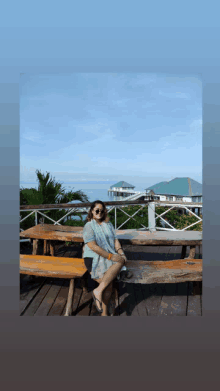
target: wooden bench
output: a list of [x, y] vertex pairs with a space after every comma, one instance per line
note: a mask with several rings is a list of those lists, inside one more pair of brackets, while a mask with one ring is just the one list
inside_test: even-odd
[[[125, 282], [129, 283], [140, 283], [144, 284], [161, 283], [175, 283], [191, 281], [202, 281], [202, 259], [191, 259], [187, 258], [170, 261], [141, 261], [135, 260], [127, 262], [126, 267], [133, 272], [133, 277]], [[66, 278], [70, 279], [70, 284], [66, 308], [65, 316], [71, 316], [71, 311], [73, 298], [74, 284], [74, 278], [79, 278], [83, 277], [87, 270], [84, 264], [83, 258], [72, 258], [58, 257], [39, 255], [20, 255], [20, 274], [26, 274], [40, 276], [62, 278]], [[116, 288], [116, 302], [118, 297], [118, 293]]]
[[70, 279], [70, 283], [68, 296], [65, 315], [63, 316], [71, 316], [71, 311], [73, 298], [74, 286], [74, 279], [83, 277], [87, 270], [84, 264], [84, 260], [80, 258], [55, 257], [51, 256], [37, 255], [20, 255], [20, 273], [23, 274], [59, 278], [66, 278]]
[[151, 284], [154, 283], [175, 283], [191, 281], [202, 281], [202, 259], [194, 259], [186, 258], [170, 261], [140, 261], [136, 260], [127, 262], [126, 267], [133, 273], [133, 277], [126, 282], [133, 283]]

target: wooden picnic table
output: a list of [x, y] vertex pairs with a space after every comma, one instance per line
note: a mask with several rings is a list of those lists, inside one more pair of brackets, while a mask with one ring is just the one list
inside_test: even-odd
[[[148, 231], [143, 231], [131, 229], [123, 230], [116, 230], [116, 235], [121, 244], [157, 246], [182, 246], [182, 251], [181, 258], [185, 258], [187, 246], [190, 246], [190, 251], [189, 258], [195, 258], [195, 247], [202, 244], [202, 232], [198, 231], [156, 231], [152, 232]], [[39, 224], [28, 229], [20, 233], [21, 238], [29, 238], [33, 239], [33, 254], [36, 255], [38, 250], [38, 243], [39, 239], [44, 239], [44, 254], [50, 253], [53, 257], [54, 253], [54, 241], [60, 241], [75, 242], [83, 244], [83, 227], [76, 227], [56, 225], [46, 224]]]
[[[196, 247], [202, 244], [202, 232], [196, 231], [155, 231], [153, 232], [128, 229], [130, 230], [116, 230], [116, 234], [122, 246], [124, 244], [146, 246], [182, 246], [181, 259], [168, 261], [148, 261], [134, 260], [128, 261], [127, 266], [133, 273], [133, 277], [127, 282], [134, 283], [159, 283], [195, 281], [202, 281], [202, 259], [194, 260]], [[83, 246], [83, 227], [75, 227], [45, 224], [40, 224], [20, 233], [20, 237], [33, 239], [33, 253], [32, 257], [36, 256], [38, 252], [38, 243], [40, 239], [44, 241], [44, 248], [43, 257], [38, 255], [37, 260], [39, 264], [47, 262], [48, 264], [55, 261], [54, 255], [55, 241], [63, 241], [81, 243]], [[32, 258], [27, 260], [32, 265], [28, 268], [28, 272], [36, 274], [36, 270], [32, 271], [33, 267], [37, 267]], [[186, 258], [186, 251], [188, 245], [190, 248], [189, 256]], [[48, 261], [44, 256], [49, 253], [51, 257]], [[54, 272], [54, 268], [59, 266], [54, 262], [52, 272]], [[69, 304], [67, 307], [67, 313], [69, 313]], [[83, 262], [83, 257], [78, 261]], [[73, 285], [73, 277], [71, 280]]]

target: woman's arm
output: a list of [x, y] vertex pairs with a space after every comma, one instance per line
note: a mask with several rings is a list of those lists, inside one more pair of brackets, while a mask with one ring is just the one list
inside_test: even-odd
[[125, 255], [120, 243], [118, 239], [115, 239], [115, 249], [117, 253], [123, 257], [126, 262], [127, 260], [126, 255]]
[[[109, 253], [97, 245], [95, 241], [91, 241], [87, 243], [86, 243], [90, 249], [99, 255], [105, 258], [108, 258], [109, 254]], [[111, 259], [115, 262], [120, 261], [120, 260], [122, 257], [118, 254], [119, 255], [114, 254]]]
[[91, 242], [86, 243], [89, 248], [96, 253], [101, 256], [105, 258], [108, 258], [109, 254], [109, 253], [97, 245], [95, 241], [91, 241]]
[[121, 245], [118, 239], [115, 239], [115, 249], [118, 254], [123, 255], [124, 255], [124, 253], [122, 249]]

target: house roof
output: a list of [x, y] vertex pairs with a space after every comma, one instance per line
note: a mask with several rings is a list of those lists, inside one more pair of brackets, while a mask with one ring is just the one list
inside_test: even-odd
[[124, 181], [121, 181], [117, 183], [116, 184], [111, 186], [110, 188], [116, 187], [120, 188], [118, 187], [123, 187], [121, 188], [126, 187], [132, 188], [136, 187]]
[[202, 184], [190, 178], [186, 177], [182, 178], [176, 178], [168, 182], [161, 182], [157, 184], [147, 188], [146, 190], [148, 190], [152, 189], [155, 193], [155, 194], [168, 195], [189, 196], [202, 196]]

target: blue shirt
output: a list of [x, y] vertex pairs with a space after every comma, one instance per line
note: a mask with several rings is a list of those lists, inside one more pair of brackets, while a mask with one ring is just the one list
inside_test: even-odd
[[83, 257], [92, 257], [93, 259], [91, 274], [92, 279], [101, 279], [106, 271], [114, 264], [114, 262], [103, 257], [99, 255], [90, 249], [86, 244], [92, 241], [95, 241], [97, 245], [108, 252], [114, 254], [118, 254], [115, 250], [115, 242], [116, 236], [114, 228], [111, 222], [103, 222], [100, 224], [97, 223], [96, 220], [93, 219], [85, 225], [83, 231], [83, 237], [85, 245]]

